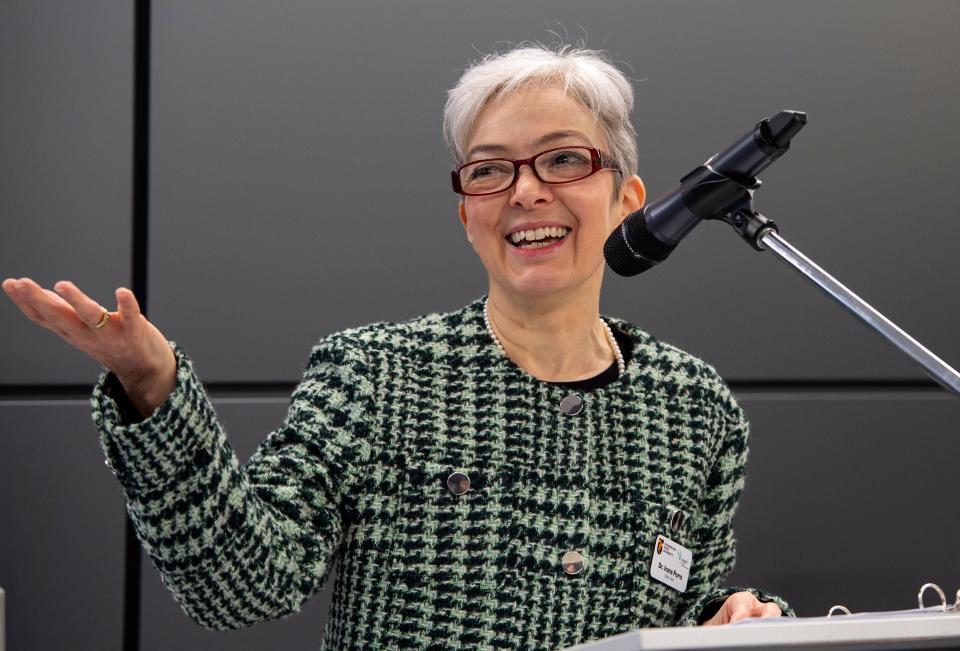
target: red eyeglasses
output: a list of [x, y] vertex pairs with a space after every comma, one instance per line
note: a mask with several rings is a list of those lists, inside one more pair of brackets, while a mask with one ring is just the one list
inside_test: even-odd
[[492, 158], [469, 162], [457, 168], [450, 173], [454, 192], [467, 196], [480, 196], [498, 193], [510, 188], [516, 181], [521, 165], [528, 164], [538, 179], [544, 183], [553, 184], [571, 183], [588, 177], [603, 169], [610, 169], [617, 172], [621, 171], [612, 159], [597, 148], [582, 146], [570, 146], [550, 149], [525, 159]]

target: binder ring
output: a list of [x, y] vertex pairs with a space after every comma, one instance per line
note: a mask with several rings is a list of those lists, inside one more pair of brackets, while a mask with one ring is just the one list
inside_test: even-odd
[[842, 612], [847, 615], [851, 615], [851, 611], [843, 605], [833, 605], [830, 609], [827, 615], [828, 618], [833, 616], [836, 611]]
[[920, 609], [924, 609], [923, 596], [925, 591], [929, 588], [933, 588], [939, 596], [941, 600], [941, 610], [945, 612], [947, 608], [946, 598], [942, 589], [936, 583], [925, 583], [920, 589], [918, 596], [918, 606]]

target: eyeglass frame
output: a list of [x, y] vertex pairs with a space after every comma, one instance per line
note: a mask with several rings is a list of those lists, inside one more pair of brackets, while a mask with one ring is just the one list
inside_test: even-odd
[[[517, 181], [521, 166], [525, 164], [529, 165], [534, 175], [540, 182], [552, 185], [565, 184], [580, 181], [591, 176], [604, 169], [610, 169], [619, 173], [623, 172], [608, 155], [597, 148], [583, 145], [569, 145], [549, 149], [538, 153], [526, 159], [512, 159], [499, 157], [469, 161], [451, 171], [451, 179], [454, 192], [464, 196], [485, 196], [499, 193], [510, 189]], [[537, 158], [549, 153], [569, 149], [584, 149], [590, 151], [592, 168], [588, 174], [580, 178], [563, 181], [547, 181], [541, 178], [534, 164]], [[492, 161], [504, 161], [512, 163], [514, 168], [512, 181], [505, 187], [492, 192], [476, 193], [469, 193], [463, 190], [460, 175], [461, 170], [469, 166]]]

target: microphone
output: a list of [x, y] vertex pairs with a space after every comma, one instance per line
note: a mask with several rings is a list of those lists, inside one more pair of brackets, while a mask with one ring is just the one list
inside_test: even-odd
[[[683, 237], [704, 219], [724, 219], [752, 200], [752, 193], [761, 183], [755, 177], [789, 149], [790, 140], [808, 122], [805, 112], [784, 110], [772, 117], [763, 120], [738, 140], [681, 179], [680, 187], [627, 216], [608, 238], [604, 246], [604, 255], [610, 269], [622, 276], [636, 275], [665, 260]], [[732, 224], [745, 236], [743, 218]], [[767, 219], [764, 225], [773, 226]]]

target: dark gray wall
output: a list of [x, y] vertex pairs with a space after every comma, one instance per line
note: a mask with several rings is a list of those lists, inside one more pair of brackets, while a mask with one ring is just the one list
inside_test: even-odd
[[[955, 1], [694, 2], [689, 0], [573, 2], [286, 2], [154, 0], [149, 297], [152, 319], [166, 335], [187, 347], [205, 381], [294, 382], [316, 338], [347, 326], [457, 308], [487, 290], [484, 271], [459, 227], [439, 125], [444, 95], [467, 61], [506, 42], [550, 38], [551, 29], [608, 49], [636, 81], [640, 173], [652, 198], [763, 117], [785, 108], [805, 109], [811, 119], [789, 153], [764, 174], [756, 206], [779, 222], [787, 238], [948, 361], [957, 364], [960, 274], [952, 256], [960, 231], [952, 185], [960, 132], [953, 119], [960, 92]], [[624, 317], [715, 364], [728, 379], [754, 381], [741, 398], [754, 427], [748, 485], [737, 519], [740, 558], [731, 580], [778, 590], [810, 616], [839, 601], [856, 610], [910, 607], [916, 586], [930, 579], [954, 591], [960, 530], [936, 498], [953, 489], [958, 403], [935, 388], [906, 393], [883, 387], [924, 377], [921, 372], [771, 256], [754, 253], [722, 225], [706, 223], [693, 233], [663, 266], [632, 280], [607, 274], [602, 311]], [[30, 275], [46, 284], [69, 277], [110, 306], [113, 287], [130, 283], [132, 48], [131, 2], [0, 1], [0, 277]], [[30, 323], [5, 298], [0, 305], [0, 581], [6, 589], [10, 648], [65, 648], [72, 633], [96, 641], [98, 648], [120, 648], [123, 508], [119, 489], [101, 461], [83, 389], [64, 402], [43, 401], [51, 385], [91, 385], [98, 367]], [[317, 648], [329, 594], [314, 599], [300, 616], [234, 633], [211, 633], [186, 620], [148, 564], [143, 576], [142, 648]], [[217, 406], [238, 452], [245, 458], [282, 417], [286, 398], [249, 391]], [[764, 382], [811, 381], [812, 392], [764, 388]], [[920, 541], [926, 552], [906, 560], [902, 550]], [[857, 392], [837, 392], [836, 381], [850, 381]]]
[[955, 513], [942, 498], [956, 492], [957, 425], [960, 421], [960, 401], [943, 392], [872, 390], [786, 392], [754, 390], [739, 392], [739, 400], [751, 422], [751, 449], [745, 490], [734, 522], [738, 545], [737, 565], [728, 580], [731, 584], [762, 586], [786, 596], [801, 615], [824, 616], [831, 605], [842, 603], [853, 611], [896, 610], [915, 607], [918, 588], [927, 581], [937, 582], [952, 598], [960, 584], [959, 538]]
[[[113, 287], [130, 284], [130, 163], [132, 112], [132, 3], [108, 0], [73, 3], [51, 0], [5, 0], [0, 3], [0, 221], [0, 278], [29, 276], [47, 286], [63, 278], [71, 278], [108, 306], [113, 299]], [[0, 311], [0, 384], [87, 383], [98, 366], [80, 353], [56, 343], [54, 336], [29, 324], [4, 296]]]
[[[206, 379], [292, 380], [317, 336], [351, 325], [458, 307], [485, 290], [487, 279], [458, 222], [439, 125], [444, 95], [467, 61], [505, 41], [550, 37], [545, 26], [583, 35], [630, 66], [636, 85], [640, 170], [652, 198], [673, 189], [679, 178], [763, 118], [785, 108], [806, 109], [811, 120], [790, 151], [765, 174], [756, 207], [778, 220], [786, 237], [946, 359], [960, 360], [960, 344], [953, 334], [960, 323], [960, 272], [953, 257], [960, 226], [953, 198], [953, 154], [960, 146], [954, 108], [960, 101], [956, 2], [610, 2], [531, 2], [283, 3], [161, 2], [156, 4], [151, 297], [159, 327], [201, 357]], [[661, 337], [709, 359], [730, 379], [920, 378], [922, 374], [772, 256], [756, 254], [721, 224], [703, 224], [665, 265], [635, 279], [608, 278], [602, 309], [635, 321]], [[743, 354], [747, 337], [761, 354]], [[244, 326], [223, 328], [240, 318]]]
[[76, 648], [76, 640], [83, 639], [85, 648], [120, 651], [123, 619], [124, 515], [122, 492], [112, 473], [104, 464], [86, 400], [0, 400], [0, 584], [6, 592], [6, 621], [8, 650]]

